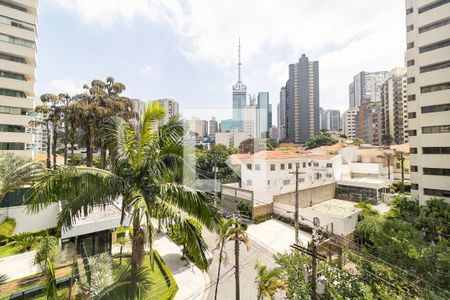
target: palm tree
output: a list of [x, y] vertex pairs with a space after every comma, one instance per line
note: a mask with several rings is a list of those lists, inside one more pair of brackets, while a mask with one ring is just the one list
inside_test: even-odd
[[377, 158], [380, 158], [384, 161], [382, 162], [386, 162], [388, 169], [388, 179], [390, 179], [390, 173], [391, 175], [390, 169], [393, 160], [395, 156], [392, 152], [383, 152], [383, 154], [377, 156]]
[[45, 287], [47, 300], [56, 300], [58, 299], [56, 282], [56, 278], [54, 269], [52, 261], [49, 259], [47, 259], [47, 267], [45, 270], [45, 281], [44, 285]]
[[42, 238], [39, 242], [37, 251], [35, 257], [35, 263], [40, 265], [43, 270], [47, 267], [46, 264], [49, 259], [54, 264], [59, 254], [59, 247], [57, 238], [53, 236], [47, 235]]
[[[48, 170], [32, 187], [26, 197], [26, 203], [31, 212], [36, 212], [54, 202], [64, 199], [65, 203], [59, 216], [58, 226], [69, 226], [79, 217], [88, 215], [93, 208], [110, 204], [118, 198], [122, 198], [122, 220], [129, 214], [133, 228], [132, 241], [132, 260], [131, 265], [134, 273], [141, 266], [144, 258], [144, 248], [147, 241], [150, 251], [150, 258], [153, 262], [153, 252], [154, 226], [151, 219], [161, 220], [168, 219], [179, 227], [181, 231], [196, 248], [202, 249], [203, 238], [187, 219], [192, 217], [211, 230], [221, 217], [214, 205], [213, 196], [182, 184], [183, 175], [191, 171], [184, 167], [182, 125], [178, 122], [170, 121], [167, 125], [155, 132], [154, 123], [164, 117], [164, 111], [155, 103], [148, 106], [139, 128], [133, 128], [128, 122], [118, 117], [112, 118], [108, 133], [111, 149], [112, 171], [88, 167], [63, 167], [56, 170]], [[201, 255], [206, 258], [205, 253]]]
[[120, 252], [119, 267], [122, 263], [123, 249], [123, 248], [126, 244], [127, 242], [125, 237], [123, 236], [118, 238], [117, 237], [117, 242], [120, 246]]
[[44, 167], [40, 162], [36, 161], [32, 161], [22, 157], [16, 156], [10, 153], [6, 153], [4, 154], [0, 154], [0, 202], [4, 198], [6, 194], [19, 188], [27, 184], [31, 184], [35, 179], [37, 179]]
[[[47, 147], [46, 151], [47, 153], [46, 166], [47, 168], [51, 168], [51, 137], [50, 133], [51, 123], [49, 118], [47, 117], [50, 112], [50, 111], [47, 105], [40, 105], [35, 107], [34, 112], [34, 118], [33, 120], [29, 122], [29, 126], [37, 128], [35, 127], [43, 126], [45, 129], [47, 133], [46, 135], [47, 139], [46, 144], [47, 142]], [[43, 117], [38, 119], [36, 118], [40, 116], [42, 116]]]
[[280, 289], [285, 289], [285, 283], [280, 278], [281, 273], [281, 269], [279, 268], [268, 269], [266, 265], [261, 263], [257, 262], [255, 268], [257, 272], [257, 276], [255, 280], [257, 285], [258, 293], [258, 300], [264, 299], [266, 297], [271, 300], [273, 295]]
[[214, 299], [217, 300], [218, 287], [220, 278], [221, 268], [222, 262], [226, 260], [226, 252], [223, 251], [227, 242], [234, 241], [238, 243], [243, 243], [248, 247], [249, 240], [246, 232], [244, 227], [240, 226], [239, 221], [235, 218], [231, 218], [229, 219], [222, 219], [217, 225], [216, 230], [217, 238], [216, 245], [216, 249], [219, 250], [219, 262], [218, 271], [215, 290], [215, 295]]
[[0, 274], [0, 285], [6, 282], [8, 278], [8, 276], [4, 274]]
[[404, 187], [404, 162], [406, 158], [408, 155], [408, 153], [402, 151], [398, 151], [396, 150], [394, 155], [396, 159], [400, 161], [401, 167], [401, 191], [403, 194], [405, 190]]

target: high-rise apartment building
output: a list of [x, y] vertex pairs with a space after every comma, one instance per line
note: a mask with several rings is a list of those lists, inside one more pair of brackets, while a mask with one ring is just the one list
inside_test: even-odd
[[359, 120], [356, 119], [359, 109], [359, 107], [351, 107], [346, 111], [344, 112], [342, 117], [343, 121], [343, 130], [344, 134], [347, 138], [348, 139], [354, 139], [357, 137], [356, 134], [356, 127], [359, 126]]
[[370, 102], [366, 103], [362, 103], [359, 107], [356, 118], [356, 122], [355, 133], [357, 138], [362, 139], [365, 143], [375, 145], [379, 145], [381, 142], [381, 108], [379, 102]]
[[[243, 115], [243, 131], [247, 133], [251, 136], [253, 137], [257, 137], [261, 136], [257, 133], [261, 132], [260, 128], [259, 127], [260, 122], [259, 117], [260, 119], [260, 114], [258, 108], [255, 97], [250, 96], [250, 100], [248, 105], [246, 105], [242, 111]], [[266, 112], [265, 116], [266, 114], [267, 116], [267, 110]]]
[[319, 65], [318, 61], [312, 61], [311, 63], [306, 55], [303, 53], [299, 61], [300, 62], [289, 65], [289, 78], [286, 84], [286, 92], [287, 138], [288, 142], [303, 143], [307, 141], [315, 135], [319, 134]]
[[286, 87], [282, 87], [280, 91], [280, 101], [278, 107], [278, 121], [279, 139], [281, 140], [285, 140], [286, 138]]
[[257, 105], [258, 113], [259, 117], [258, 118], [259, 124], [256, 137], [260, 137], [264, 138], [268, 137], [269, 129], [270, 128], [269, 123], [269, 113], [271, 116], [271, 111], [269, 111], [270, 107], [269, 100], [269, 93], [267, 92], [259, 92], [257, 96]]
[[396, 68], [389, 72], [389, 77], [382, 86], [381, 93], [381, 106], [382, 128], [382, 143], [385, 144], [387, 140], [398, 144], [402, 144], [408, 142], [408, 127], [407, 96], [406, 91], [407, 85], [406, 68]]
[[433, 197], [443, 198], [450, 203], [450, 63], [450, 0], [406, 0], [406, 49], [408, 117], [411, 171], [411, 194], [413, 199], [418, 198], [421, 204]]
[[209, 122], [209, 133], [208, 131], [209, 136], [214, 136], [219, 130], [218, 126], [218, 122], [215, 117], [212, 117], [210, 121]]
[[145, 111], [145, 102], [139, 99], [130, 99], [134, 110], [138, 115], [138, 116], [139, 121], [142, 117]]
[[179, 106], [178, 102], [173, 99], [167, 99], [159, 99], [155, 101], [159, 104], [159, 106], [165, 110], [165, 115], [163, 119], [164, 120], [159, 121], [159, 125], [166, 125], [170, 118], [171, 118], [176, 115], [179, 115]]
[[232, 90], [232, 118], [234, 123], [233, 127], [241, 132], [243, 129], [243, 110], [246, 105], [247, 91], [247, 87], [241, 80], [241, 46], [239, 40], [238, 51], [238, 78], [237, 82], [233, 85]]
[[332, 131], [336, 132], [340, 131], [341, 127], [340, 124], [341, 120], [340, 111], [338, 110], [331, 110], [331, 109], [325, 111], [326, 121], [326, 130], [328, 131]]
[[32, 131], [27, 129], [32, 118], [32, 114], [35, 104], [35, 82], [37, 27], [37, 0], [20, 1], [9, 0], [0, 2], [0, 116], [0, 151], [14, 152], [19, 155], [32, 157], [33, 141]]
[[319, 109], [319, 130], [327, 130], [327, 119], [326, 112], [321, 106]]
[[353, 82], [349, 86], [349, 107], [353, 107], [358, 106], [362, 103], [373, 102], [380, 102], [381, 92], [381, 86], [385, 81], [387, 79], [388, 73], [387, 71], [373, 72], [368, 72], [362, 71], [354, 76]]

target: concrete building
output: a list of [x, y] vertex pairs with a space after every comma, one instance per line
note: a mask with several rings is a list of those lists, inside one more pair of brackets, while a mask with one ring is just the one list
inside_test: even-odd
[[299, 63], [289, 64], [289, 78], [286, 84], [286, 93], [287, 137], [287, 141], [298, 143], [303, 143], [307, 141], [315, 135], [319, 134], [320, 129], [319, 126], [319, 65], [318, 61], [312, 61], [311, 63], [306, 55], [304, 53], [299, 60]]
[[138, 114], [139, 121], [141, 119], [145, 111], [146, 107], [146, 103], [143, 101], [139, 99], [131, 99], [133, 107], [133, 108]]
[[208, 134], [209, 136], [213, 136], [219, 131], [218, 122], [215, 117], [212, 117], [210, 121], [209, 122], [209, 129]]
[[247, 87], [241, 80], [241, 46], [239, 40], [238, 51], [238, 78], [237, 82], [233, 85], [232, 90], [232, 107], [233, 111], [232, 114], [232, 118], [234, 122], [233, 127], [239, 131], [243, 131], [243, 110], [246, 105], [247, 91]]
[[379, 102], [369, 102], [367, 103], [362, 103], [359, 107], [356, 118], [356, 128], [355, 133], [357, 138], [362, 139], [365, 143], [373, 145], [381, 145], [381, 110]]
[[279, 129], [277, 127], [273, 126], [270, 128], [269, 129], [269, 138], [278, 140], [280, 139], [279, 136]]
[[259, 124], [256, 137], [260, 137], [265, 138], [268, 136], [268, 131], [271, 126], [270, 122], [271, 124], [271, 106], [269, 103], [269, 93], [267, 92], [259, 92], [257, 96], [257, 100], [258, 118]]
[[403, 144], [408, 142], [408, 125], [407, 98], [406, 91], [407, 85], [406, 72], [406, 68], [395, 68], [389, 73], [389, 77], [382, 86], [381, 93], [381, 107], [382, 129], [382, 142], [385, 143], [383, 137], [390, 137], [395, 144]]
[[242, 111], [243, 115], [243, 131], [247, 133], [252, 137], [256, 137], [260, 136], [260, 119], [261, 115], [259, 110], [258, 110], [255, 97], [249, 96], [250, 100], [248, 105], [246, 105]]
[[226, 146], [227, 147], [232, 147], [237, 149], [241, 143], [243, 141], [249, 138], [252, 138], [250, 134], [246, 132], [240, 132], [233, 130], [229, 132], [220, 132], [215, 134], [215, 142], [216, 146], [221, 144]]
[[405, 56], [407, 68], [408, 119], [411, 168], [411, 198], [418, 198], [421, 204], [433, 197], [443, 198], [450, 203], [450, 59], [450, 2], [445, 0], [406, 0], [406, 52]]
[[280, 140], [285, 140], [287, 135], [286, 132], [286, 87], [282, 87], [280, 90], [280, 99], [278, 107], [278, 120], [279, 136]]
[[385, 81], [387, 79], [388, 73], [387, 71], [372, 72], [368, 72], [362, 71], [354, 76], [353, 81], [349, 86], [349, 107], [353, 107], [358, 106], [364, 102], [380, 102], [381, 92], [381, 86]]
[[345, 136], [349, 139], [355, 139], [356, 137], [356, 127], [358, 123], [356, 119], [359, 109], [359, 107], [352, 107], [345, 111], [342, 117], [343, 121], [343, 131]]
[[330, 109], [325, 111], [326, 121], [326, 128], [324, 128], [328, 131], [338, 132], [341, 128], [340, 124], [341, 120], [340, 111], [338, 110], [334, 110]]
[[155, 101], [165, 110], [165, 115], [163, 120], [159, 121], [159, 125], [166, 125], [170, 118], [176, 115], [179, 115], [179, 105], [177, 101], [173, 99], [169, 99], [168, 98], [164, 99], [159, 99]]
[[205, 137], [207, 137], [208, 133], [208, 121], [199, 119], [197, 118], [193, 118], [189, 120], [185, 120], [186, 131], [188, 136], [194, 137], [196, 141], [200, 141]]
[[229, 132], [233, 130], [234, 130], [233, 127], [234, 123], [233, 119], [225, 119], [220, 122], [219, 131], [222, 132]]
[[319, 109], [319, 129], [322, 130], [327, 130], [327, 118], [325, 110], [321, 107]]
[[32, 157], [33, 139], [32, 132], [26, 130], [32, 120], [31, 114], [35, 106], [36, 58], [37, 26], [37, 0], [9, 0], [0, 2], [0, 40], [1, 44], [0, 51], [0, 151], [6, 151], [25, 156]]

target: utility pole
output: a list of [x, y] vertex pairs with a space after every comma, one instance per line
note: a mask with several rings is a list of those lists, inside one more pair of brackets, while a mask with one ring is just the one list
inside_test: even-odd
[[315, 224], [313, 229], [312, 236], [312, 250], [311, 248], [312, 254], [312, 271], [311, 276], [312, 274], [311, 285], [311, 291], [312, 289], [311, 295], [311, 299], [313, 300], [317, 300], [317, 248], [316, 243], [317, 233], [316, 226]]
[[298, 213], [299, 207], [299, 191], [298, 187], [299, 179], [298, 177], [299, 173], [299, 163], [296, 163], [296, 168], [295, 172], [290, 172], [290, 174], [295, 174], [295, 205], [294, 218], [295, 238], [295, 243], [298, 244], [299, 244], [299, 217]]
[[[239, 300], [240, 298], [240, 286], [239, 267], [239, 244], [238, 235], [239, 234], [235, 233], [235, 243], [234, 248], [235, 254], [235, 284], [236, 300]], [[240, 222], [239, 218], [237, 216], [235, 212], [234, 217], [236, 221]], [[238, 227], [239, 225], [238, 226], [237, 222], [235, 226]]]

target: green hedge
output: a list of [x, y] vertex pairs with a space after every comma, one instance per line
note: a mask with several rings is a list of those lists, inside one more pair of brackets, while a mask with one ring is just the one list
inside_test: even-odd
[[267, 214], [255, 217], [253, 221], [255, 223], [253, 224], [258, 224], [270, 219], [272, 219], [272, 213], [269, 213]]
[[155, 261], [158, 265], [160, 269], [163, 274], [167, 284], [169, 287], [167, 291], [163, 296], [162, 294], [161, 300], [170, 300], [174, 298], [178, 288], [172, 274], [166, 265], [157, 251], [154, 251], [154, 255]]
[[0, 225], [0, 244], [2, 244], [2, 242], [8, 242], [9, 239], [12, 235], [14, 231], [16, 224], [15, 220], [10, 218], [6, 218]]

